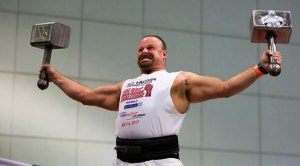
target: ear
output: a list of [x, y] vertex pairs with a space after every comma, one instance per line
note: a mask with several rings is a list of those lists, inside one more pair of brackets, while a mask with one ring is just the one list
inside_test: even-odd
[[162, 53], [164, 61], [166, 61], [166, 60], [168, 56], [168, 51], [167, 50], [163, 50], [163, 55]]

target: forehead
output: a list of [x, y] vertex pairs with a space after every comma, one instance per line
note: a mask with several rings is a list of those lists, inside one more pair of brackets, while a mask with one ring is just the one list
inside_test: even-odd
[[149, 45], [162, 46], [162, 42], [158, 39], [155, 37], [145, 37], [147, 38], [143, 38], [139, 43], [139, 46], [142, 47], [148, 46]]

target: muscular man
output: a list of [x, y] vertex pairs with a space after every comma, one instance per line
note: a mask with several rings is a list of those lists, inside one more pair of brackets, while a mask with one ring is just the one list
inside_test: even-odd
[[46, 69], [49, 77], [49, 80], [59, 87], [63, 92], [73, 99], [78, 101], [83, 104], [97, 106], [109, 110], [118, 111], [118, 116], [116, 122], [116, 143], [117, 159], [114, 164], [120, 166], [134, 165], [138, 166], [142, 165], [169, 166], [181, 166], [182, 164], [179, 158], [179, 152], [177, 136], [181, 127], [184, 117], [191, 103], [195, 103], [217, 98], [225, 98], [236, 94], [246, 89], [260, 77], [267, 74], [266, 68], [269, 66], [268, 60], [268, 56], [273, 56], [275, 61], [281, 65], [281, 56], [279, 52], [273, 53], [267, 50], [262, 55], [260, 63], [244, 71], [225, 81], [218, 78], [205, 76], [185, 71], [176, 72], [170, 73], [166, 71], [166, 61], [168, 57], [168, 53], [166, 45], [164, 41], [160, 36], [150, 35], [143, 38], [138, 44], [137, 57], [137, 63], [141, 71], [141, 75], [135, 78], [126, 80], [113, 85], [100, 86], [94, 89], [92, 89], [75, 82], [59, 73], [50, 65], [43, 65], [41, 69]]

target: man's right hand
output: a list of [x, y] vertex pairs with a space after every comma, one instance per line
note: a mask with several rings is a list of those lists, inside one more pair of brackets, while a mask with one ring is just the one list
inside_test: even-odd
[[47, 73], [48, 79], [49, 82], [53, 82], [53, 81], [58, 73], [51, 64], [43, 64], [40, 69], [39, 73], [39, 77], [41, 77], [41, 74], [44, 69]]

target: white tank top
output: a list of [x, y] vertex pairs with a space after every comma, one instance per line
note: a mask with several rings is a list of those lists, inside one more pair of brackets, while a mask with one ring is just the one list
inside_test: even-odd
[[126, 80], [123, 85], [120, 97], [118, 116], [116, 120], [116, 136], [125, 139], [139, 139], [157, 137], [172, 135], [177, 135], [182, 125], [185, 114], [181, 114], [176, 110], [170, 95], [172, 85], [179, 72], [169, 73], [164, 70], [148, 74], [143, 74], [137, 78]]

